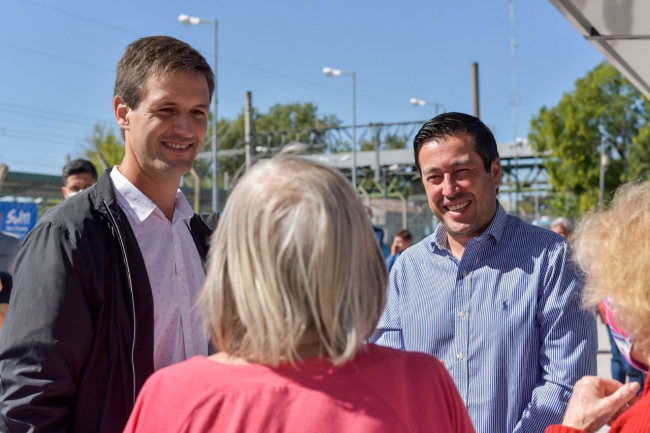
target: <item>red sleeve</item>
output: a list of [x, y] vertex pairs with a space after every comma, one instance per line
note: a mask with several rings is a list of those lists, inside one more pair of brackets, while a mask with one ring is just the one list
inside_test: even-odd
[[586, 433], [585, 431], [561, 425], [551, 425], [553, 426], [549, 426], [546, 430], [545, 433]]
[[[169, 383], [168, 376], [163, 369], [150, 377], [146, 382], [139, 395], [124, 432], [126, 433], [145, 432], [177, 431], [175, 425], [179, 419], [179, 408], [183, 400], [169, 390], [169, 386], [165, 386]], [[176, 404], [170, 399], [175, 398]]]

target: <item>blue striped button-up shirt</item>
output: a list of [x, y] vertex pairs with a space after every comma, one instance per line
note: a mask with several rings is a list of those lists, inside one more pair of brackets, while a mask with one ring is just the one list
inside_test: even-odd
[[546, 426], [561, 422], [575, 382], [583, 376], [596, 374], [597, 333], [594, 315], [581, 307], [580, 282], [573, 267], [568, 260], [568, 246], [560, 236], [550, 231], [530, 225], [506, 213], [499, 203], [497, 214], [485, 232], [468, 243], [460, 261], [447, 249], [447, 233], [440, 224], [432, 235], [402, 253], [391, 271], [386, 308], [371, 341], [387, 346], [404, 350], [425, 352], [443, 360], [457, 387], [478, 433], [522, 432], [543, 432]]

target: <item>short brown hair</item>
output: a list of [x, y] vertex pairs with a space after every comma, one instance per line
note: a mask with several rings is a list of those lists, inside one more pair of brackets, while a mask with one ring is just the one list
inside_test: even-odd
[[395, 233], [394, 237], [399, 237], [406, 241], [412, 241], [412, 235], [410, 231], [406, 229], [403, 229]]
[[182, 72], [199, 74], [204, 76], [207, 82], [210, 100], [215, 87], [214, 74], [206, 59], [195, 49], [188, 44], [172, 37], [166, 36], [152, 36], [139, 39], [130, 44], [118, 64], [114, 92], [114, 96], [119, 96], [130, 108], [135, 109], [141, 100], [143, 88], [150, 76]]

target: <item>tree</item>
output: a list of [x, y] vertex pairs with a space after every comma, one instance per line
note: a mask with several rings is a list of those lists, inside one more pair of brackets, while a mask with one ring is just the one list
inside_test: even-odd
[[94, 126], [92, 134], [86, 140], [89, 146], [86, 150], [86, 157], [90, 159], [97, 169], [98, 174], [102, 174], [105, 168], [103, 163], [99, 155], [101, 154], [108, 166], [112, 167], [120, 164], [124, 156], [125, 150], [121, 137], [117, 136], [112, 128], [107, 127], [104, 123], [99, 123]]
[[529, 137], [529, 141], [540, 153], [545, 154], [545, 165], [549, 172], [552, 185], [557, 193], [550, 205], [556, 213], [576, 217], [598, 203], [599, 193], [600, 152], [601, 140], [605, 142], [610, 163], [606, 175], [606, 198], [625, 180], [646, 176], [650, 168], [650, 150], [649, 101], [610, 64], [604, 62], [577, 81], [574, 91], [564, 94], [558, 105], [550, 108], [542, 107], [537, 116], [532, 119]]

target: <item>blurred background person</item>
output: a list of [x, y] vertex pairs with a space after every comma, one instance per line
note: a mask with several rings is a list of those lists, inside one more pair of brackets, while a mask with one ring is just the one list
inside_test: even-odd
[[385, 235], [383, 229], [372, 224], [372, 221], [374, 217], [374, 214], [371, 207], [365, 205], [364, 207], [366, 214], [372, 225], [376, 239], [381, 249], [384, 258], [388, 257], [390, 251], [384, 241], [384, 237]]
[[0, 332], [1, 332], [5, 317], [8, 311], [13, 282], [11, 275], [5, 272], [0, 272]]
[[[0, 272], [6, 272], [13, 275], [15, 266], [16, 259], [22, 243], [19, 237], [11, 233], [4, 232], [0, 231]], [[3, 217], [2, 213], [0, 213], [0, 222]]]
[[552, 222], [551, 226], [551, 230], [568, 240], [571, 235], [572, 235], [573, 231], [573, 225], [570, 220], [565, 217], [559, 217]]
[[339, 172], [296, 156], [282, 156], [257, 163], [243, 178], [228, 199], [222, 220], [212, 240], [208, 272], [201, 302], [213, 341], [220, 352], [207, 358], [198, 357], [155, 373], [144, 386], [125, 431], [245, 432], [276, 431], [287, 432], [380, 432], [411, 431], [474, 432], [470, 419], [451, 378], [439, 361], [424, 353], [409, 353], [365, 343], [376, 325], [384, 305], [387, 275], [385, 264], [364, 209], [348, 181]]
[[406, 229], [402, 229], [395, 234], [393, 242], [391, 248], [390, 252], [390, 256], [386, 259], [386, 263], [389, 273], [396, 260], [401, 254], [403, 251], [412, 245], [412, 234]]
[[67, 163], [64, 167], [62, 175], [63, 181], [62, 194], [66, 199], [95, 184], [96, 184], [98, 176], [95, 166], [90, 161], [82, 159], [77, 159]]
[[[630, 344], [631, 359], [647, 371], [650, 358], [650, 265], [650, 182], [621, 187], [609, 210], [588, 215], [579, 225], [573, 239], [576, 260], [589, 277], [586, 285], [587, 307], [592, 308], [605, 299], [615, 316], [617, 325], [624, 329]], [[625, 385], [615, 380], [596, 377], [585, 377], [577, 383], [562, 425], [549, 427], [547, 433], [595, 432], [609, 422], [614, 421], [609, 433], [637, 433], [650, 432], [650, 400], [647, 381], [642, 398], [634, 405], [639, 387], [639, 383], [631, 382]]]

